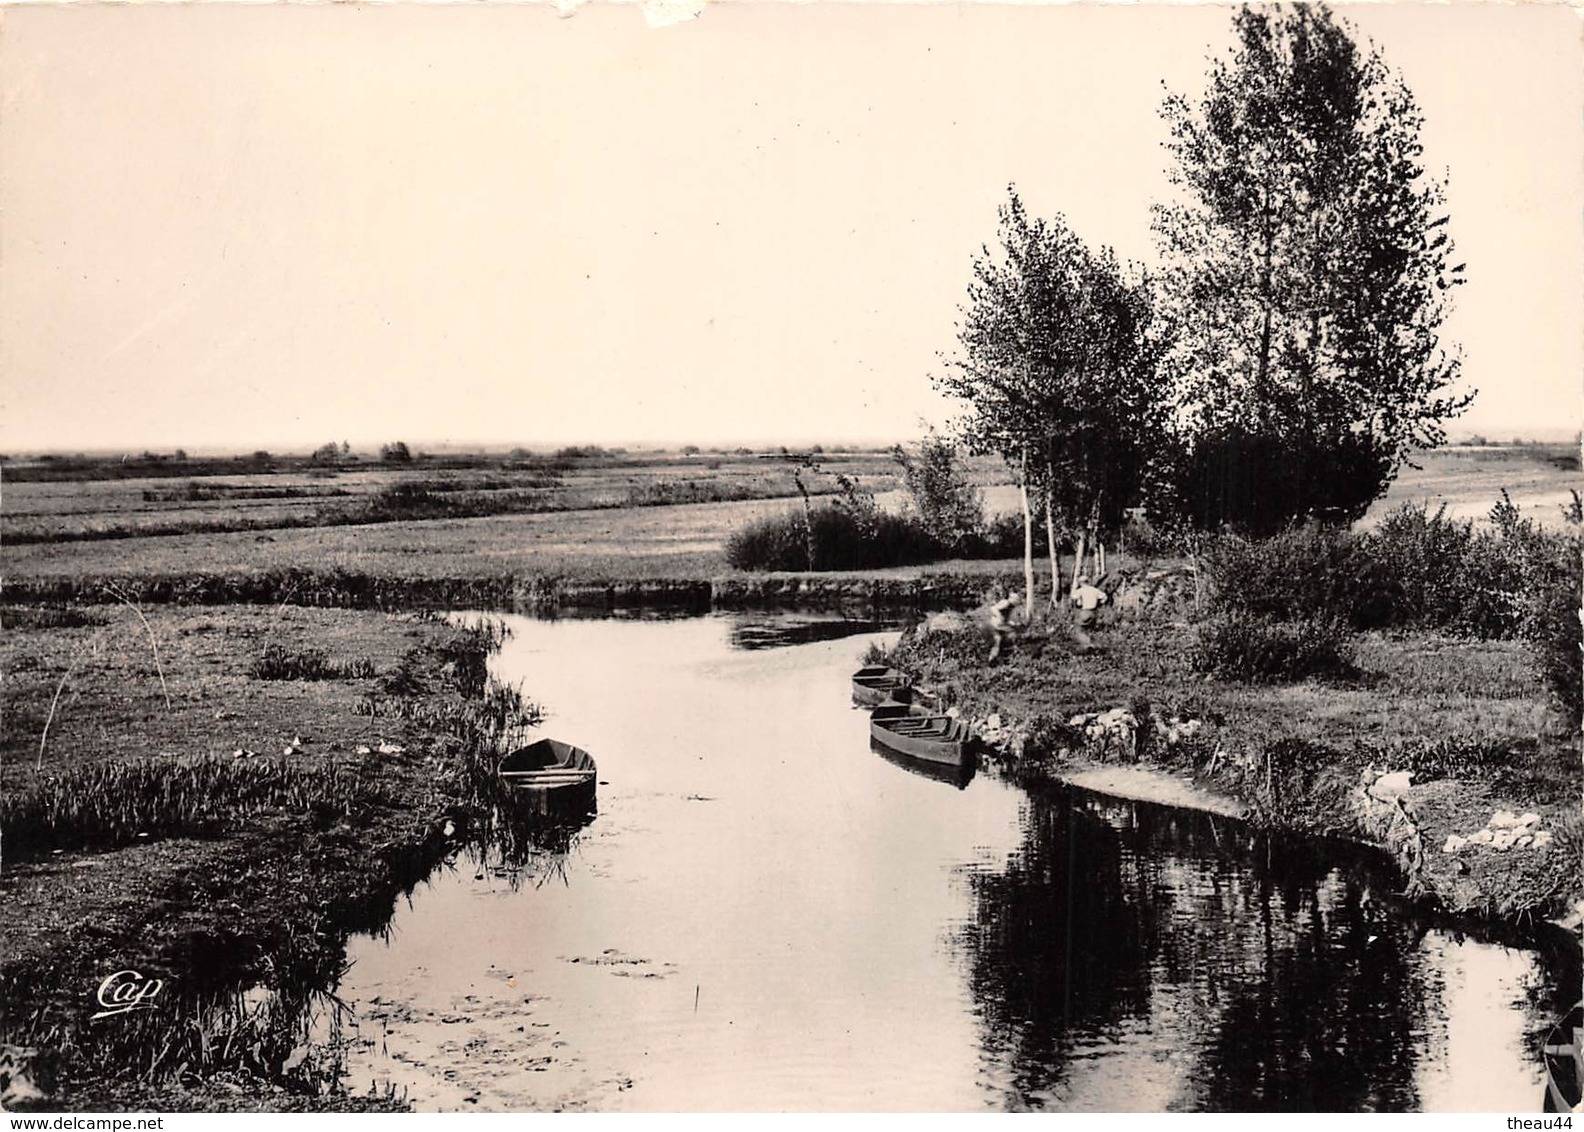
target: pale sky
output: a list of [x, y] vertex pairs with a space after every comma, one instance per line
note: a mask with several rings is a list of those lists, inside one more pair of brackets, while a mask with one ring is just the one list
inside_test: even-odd
[[[995, 238], [995, 210], [1013, 180], [1035, 212], [1061, 212], [1089, 241], [1150, 262], [1149, 204], [1166, 192], [1162, 89], [1198, 89], [1209, 57], [1231, 46], [1228, 7], [758, 4], [721, 3], [691, 23], [651, 30], [636, 7], [590, 5], [563, 19], [550, 6], [17, 6], [0, 11], [0, 451], [52, 448], [308, 449], [323, 443], [699, 443], [910, 438], [951, 411], [928, 384], [938, 351], [950, 351], [975, 249]], [[1426, 164], [1448, 172], [1452, 231], [1469, 276], [1449, 331], [1481, 396], [1457, 430], [1547, 435], [1579, 427], [1584, 354], [1584, 85], [1578, 16], [1560, 5], [1342, 5], [1342, 12], [1403, 74], [1425, 111]]]

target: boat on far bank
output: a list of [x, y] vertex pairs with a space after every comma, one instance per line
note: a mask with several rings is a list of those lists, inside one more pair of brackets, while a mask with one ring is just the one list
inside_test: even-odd
[[872, 739], [886, 749], [908, 758], [955, 767], [965, 767], [971, 752], [971, 735], [966, 721], [951, 715], [929, 713], [920, 707], [891, 700], [875, 707], [871, 714], [870, 727]]
[[894, 693], [911, 685], [912, 677], [906, 673], [888, 666], [874, 665], [861, 667], [852, 675], [852, 698], [857, 703], [867, 705], [877, 705], [892, 697]]

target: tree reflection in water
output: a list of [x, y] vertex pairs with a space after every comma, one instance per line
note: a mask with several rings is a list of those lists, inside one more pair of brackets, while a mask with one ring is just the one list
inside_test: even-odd
[[[1341, 845], [1263, 837], [1237, 822], [1160, 807], [1112, 801], [1078, 791], [1052, 791], [1031, 797], [1025, 815], [1023, 845], [1001, 871], [970, 873], [974, 910], [962, 933], [988, 1059], [1017, 1107], [1057, 1107], [1082, 1100], [1098, 1107], [1233, 1110], [1369, 1110], [1417, 1108], [1415, 1066], [1428, 1018], [1440, 1015], [1439, 986], [1424, 977], [1419, 945], [1426, 928], [1388, 904], [1397, 878], [1372, 855]], [[1133, 1086], [1147, 1077], [1168, 1091], [1141, 1093]]]

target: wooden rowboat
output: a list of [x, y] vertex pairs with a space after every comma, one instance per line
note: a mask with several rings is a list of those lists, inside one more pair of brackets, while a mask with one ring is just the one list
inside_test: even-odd
[[852, 675], [852, 694], [854, 701], [861, 704], [878, 705], [890, 697], [894, 691], [908, 687], [912, 681], [912, 677], [899, 670], [885, 666], [864, 666]]
[[497, 771], [509, 785], [522, 790], [557, 790], [594, 787], [598, 770], [587, 751], [556, 740], [546, 738], [515, 750], [503, 757]]
[[1548, 1113], [1571, 1113], [1578, 1110], [1584, 1093], [1584, 1003], [1580, 1003], [1550, 1032], [1543, 1049], [1545, 1068], [1545, 1090], [1543, 1110]]
[[958, 767], [965, 765], [970, 753], [970, 736], [967, 722], [949, 715], [927, 714], [913, 706], [892, 701], [878, 705], [871, 714], [870, 727], [872, 739], [889, 750], [911, 758]]
[[949, 784], [960, 790], [966, 788], [975, 776], [977, 766], [971, 748], [961, 764], [940, 763], [901, 754], [872, 738], [870, 747], [884, 761], [913, 775]]

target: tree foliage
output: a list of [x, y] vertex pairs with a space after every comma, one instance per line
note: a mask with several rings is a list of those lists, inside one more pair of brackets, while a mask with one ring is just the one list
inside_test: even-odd
[[[1156, 208], [1155, 225], [1165, 266], [1162, 281], [1180, 332], [1170, 362], [1181, 387], [1188, 446], [1202, 451], [1188, 478], [1223, 482], [1250, 475], [1256, 497], [1270, 468], [1250, 452], [1283, 450], [1290, 482], [1322, 488], [1336, 469], [1380, 469], [1341, 500], [1308, 497], [1302, 490], [1282, 504], [1290, 518], [1329, 507], [1353, 516], [1379, 496], [1410, 452], [1444, 442], [1442, 422], [1459, 414], [1473, 396], [1452, 394], [1460, 359], [1439, 341], [1452, 289], [1463, 280], [1446, 228], [1443, 187], [1422, 168], [1421, 116], [1411, 93], [1373, 47], [1364, 51], [1324, 4], [1244, 8], [1235, 15], [1236, 47], [1229, 58], [1213, 62], [1201, 101], [1174, 94], [1164, 106], [1180, 199]], [[1200, 508], [1200, 519], [1238, 518], [1235, 489]]]
[[945, 547], [957, 547], [978, 534], [984, 522], [982, 493], [973, 485], [959, 459], [956, 447], [947, 439], [931, 434], [921, 443], [917, 453], [910, 453], [898, 445], [892, 454], [900, 466], [913, 508], [929, 534]]
[[1012, 188], [999, 214], [999, 247], [993, 252], [985, 247], [977, 257], [958, 334], [959, 349], [936, 379], [939, 388], [962, 401], [967, 411], [958, 426], [976, 451], [999, 453], [1020, 470], [1026, 483], [1046, 499], [1053, 519], [1066, 529], [1110, 528], [1120, 522], [1124, 510], [1137, 502], [1155, 440], [1162, 432], [1167, 412], [1166, 391], [1155, 375], [1164, 346], [1148, 281], [1128, 278], [1110, 249], [1093, 250], [1059, 218], [1032, 218]]

